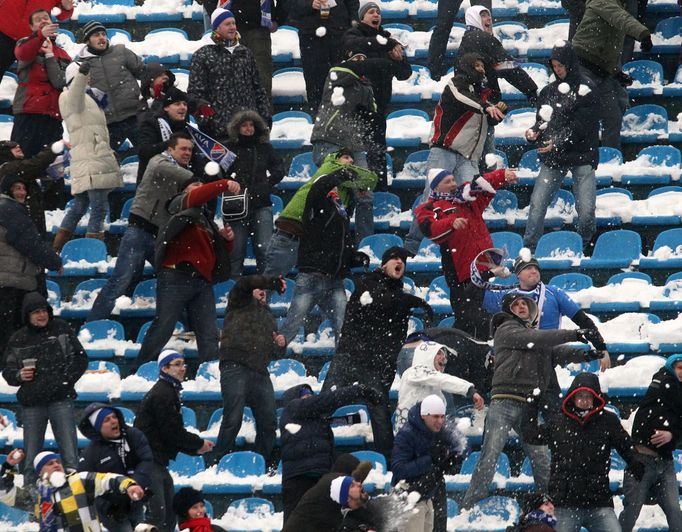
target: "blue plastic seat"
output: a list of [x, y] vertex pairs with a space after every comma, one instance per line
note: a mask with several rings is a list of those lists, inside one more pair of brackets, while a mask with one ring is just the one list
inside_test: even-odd
[[455, 320], [454, 316], [450, 316], [443, 319], [439, 322], [438, 327], [443, 328], [451, 328], [454, 326]]
[[426, 162], [429, 154], [429, 150], [417, 150], [409, 153], [405, 160], [402, 171], [398, 173], [391, 184], [392, 188], [416, 188], [423, 189], [425, 182], [425, 178], [427, 171], [427, 166]]
[[655, 61], [647, 60], [639, 60], [629, 62], [622, 66], [622, 70], [633, 78], [641, 87], [627, 87], [628, 94], [632, 96], [651, 96], [655, 94], [661, 94], [664, 76], [663, 68], [661, 64]]
[[[500, 523], [498, 530], [504, 531], [507, 527], [518, 521], [521, 513], [518, 502], [514, 499], [508, 497], [498, 496], [493, 496], [481, 500], [474, 505], [468, 516], [469, 526], [466, 530], [478, 532], [484, 530], [478, 523], [483, 519], [489, 520], [493, 518]], [[486, 527], [485, 530], [492, 530]]]
[[678, 272], [670, 275], [666, 280], [661, 300], [652, 300], [649, 307], [652, 312], [661, 311], [677, 311], [682, 310], [682, 300], [672, 296], [677, 296], [682, 290], [682, 272]]
[[358, 246], [358, 250], [366, 252], [368, 247], [371, 261], [371, 267], [377, 267], [380, 265], [381, 257], [386, 250], [393, 246], [403, 246], [403, 240], [397, 235], [383, 233], [368, 236], [362, 239]]
[[127, 30], [116, 28], [108, 28], [106, 31], [108, 39], [109, 38], [110, 42], [112, 38], [116, 37], [120, 38], [121, 36], [131, 42], [133, 39], [131, 35]]
[[[517, 43], [524, 43], [528, 41], [528, 27], [523, 23], [515, 21], [502, 21], [493, 24], [493, 33], [503, 44], [508, 51], [511, 48], [515, 48]], [[513, 50], [514, 55], [525, 55], [518, 53], [518, 50]], [[505, 100], [509, 95], [505, 94]]]
[[639, 234], [633, 231], [627, 230], [614, 230], [601, 234], [597, 239], [592, 256], [588, 258], [583, 258], [581, 262], [581, 267], [587, 269], [628, 268], [634, 260], [639, 260], [641, 253], [641, 238]]
[[426, 238], [424, 238], [420, 244], [416, 256], [407, 260], [407, 271], [412, 273], [429, 272], [438, 272], [442, 269], [441, 260], [441, 255], [440, 246], [434, 242]]
[[375, 231], [388, 231], [392, 225], [392, 222], [396, 221], [401, 211], [400, 199], [397, 195], [390, 192], [374, 192], [373, 196], [374, 222]]
[[113, 6], [134, 7], [134, 0], [99, 0], [92, 5], [95, 7], [95, 12], [90, 14], [79, 14], [77, 22], [80, 24], [84, 24], [90, 21], [97, 21], [103, 24], [123, 24], [126, 20], [126, 14], [122, 12], [118, 13], [107, 13], [96, 10], [96, 5], [99, 4], [105, 6]]
[[[651, 214], [632, 216], [631, 223], [634, 225], [648, 226], [653, 225], [662, 225], [666, 226], [682, 224], [682, 218], [677, 214], [658, 212], [657, 205], [659, 201], [663, 202], [667, 209], [669, 209], [668, 205], [672, 204], [676, 205], [682, 202], [682, 186], [666, 186], [658, 187], [650, 191], [647, 199], [651, 201], [649, 207]], [[666, 195], [665, 199], [661, 195]]]
[[13, 527], [22, 527], [29, 523], [31, 519], [29, 513], [20, 509], [12, 507], [0, 502], [0, 522], [4, 523]]
[[539, 262], [541, 269], [545, 270], [558, 269], [562, 270], [571, 268], [575, 259], [579, 260], [582, 256], [582, 239], [578, 233], [571, 231], [555, 231], [543, 234], [538, 243], [535, 251], [535, 255]]
[[275, 513], [275, 507], [273, 503], [267, 499], [256, 497], [251, 497], [247, 498], [239, 499], [231, 502], [228, 508], [237, 509], [246, 513], [251, 514]]
[[[391, 98], [391, 103], [398, 104], [413, 104], [421, 102], [422, 96], [421, 91], [415, 89], [404, 92], [398, 93], [393, 90]], [[412, 74], [409, 79], [402, 82], [402, 86], [414, 87], [418, 86], [419, 80], [424, 78], [431, 79], [431, 74], [429, 69], [426, 66], [411, 64]], [[415, 48], [415, 57], [421, 57], [424, 52], [424, 48]]]
[[506, 217], [513, 214], [518, 208], [518, 199], [514, 193], [508, 190], [500, 189], [496, 193], [489, 205], [488, 209], [498, 216], [502, 215], [504, 217], [498, 217], [491, 219], [488, 215], [485, 220], [486, 224], [489, 229], [504, 229], [508, 225]]
[[[62, 249], [61, 256], [64, 267], [63, 275], [68, 277], [73, 276], [93, 276], [97, 275], [98, 271], [96, 263], [107, 260], [107, 252], [105, 243], [100, 240], [92, 238], [79, 238], [67, 242]], [[77, 263], [82, 260], [89, 264], [88, 266], [74, 265], [68, 266], [69, 262]]]
[[[140, 345], [139, 346], [126, 348], [124, 352], [124, 358], [136, 358], [138, 354], [147, 332], [153, 321], [148, 321], [142, 325], [138, 331], [137, 337], [135, 343]], [[176, 322], [174, 330], [174, 334], [177, 332], [184, 332], [184, 325], [180, 322]]]
[[667, 97], [678, 97], [682, 96], [682, 65], [679, 65], [676, 72], [674, 79], [669, 83], [663, 87], [663, 95]]
[[203, 456], [192, 456], [179, 452], [175, 458], [170, 461], [168, 468], [169, 472], [174, 476], [174, 484], [177, 489], [191, 485], [191, 479], [197, 475], [204, 472], [206, 468]]
[[[285, 111], [275, 114], [272, 118], [273, 127], [279, 124], [277, 122], [288, 121], [300, 122], [302, 121], [312, 125], [313, 121], [310, 115], [303, 111], [298, 111], [292, 110], [290, 111]], [[274, 148], [279, 149], [297, 149], [302, 147], [308, 139], [304, 138], [292, 138], [286, 137], [282, 138], [272, 137], [270, 141]]]
[[[268, 366], [268, 372], [273, 377], [279, 377], [288, 373], [291, 372], [300, 377], [306, 377], [306, 367], [300, 362], [293, 359], [281, 359], [270, 362]], [[280, 400], [286, 390], [282, 389], [275, 389], [275, 399]]]
[[323, 365], [318, 375], [318, 382], [322, 385], [328, 373], [329, 369], [331, 365], [331, 361], [326, 361]]
[[[215, 409], [211, 415], [207, 426], [207, 430], [210, 431], [214, 428], [218, 428], [222, 422], [223, 414], [223, 407]], [[245, 405], [242, 416], [242, 426], [248, 424], [255, 425], [255, 420], [252, 409]], [[238, 434], [234, 441], [236, 446], [243, 447], [246, 442], [245, 437]], [[217, 440], [216, 436], [201, 436], [213, 442]]]
[[[446, 487], [447, 491], [466, 491], [470, 483], [470, 477], [473, 473], [480, 456], [480, 452], [476, 451], [467, 456], [463, 462], [460, 471], [459, 476], [465, 478], [451, 480], [446, 482]], [[508, 457], [505, 453], [501, 453], [497, 462], [496, 473], [507, 479], [510, 477], [510, 466]], [[492, 481], [489, 487], [492, 490], [502, 487], [496, 481]]]
[[[626, 189], [618, 187], [610, 187], [603, 189], [598, 189], [596, 193], [596, 200], [598, 205], [603, 202], [610, 203], [614, 200], [619, 203], [625, 203], [633, 201], [633, 197], [632, 192]], [[618, 215], [612, 215], [608, 216], [596, 216], [597, 227], [618, 227], [622, 225], [622, 218]]]
[[[613, 297], [607, 302], [592, 302], [590, 306], [590, 311], [594, 313], [605, 312], [616, 312], [620, 313], [627, 312], [639, 312], [641, 308], [640, 302], [637, 296], [624, 289], [619, 291], [619, 295]], [[651, 277], [645, 273], [639, 272], [623, 272], [612, 276], [607, 280], [607, 285], [621, 285], [629, 279], [633, 279], [651, 285]]]
[[[531, 149], [524, 153], [520, 159], [519, 166], [520, 173], [525, 175], [519, 178], [519, 184], [525, 186], [533, 186], [540, 170], [541, 163], [539, 159], [539, 155], [537, 149]], [[528, 173], [533, 175], [529, 177], [525, 176]]]
[[[655, 240], [651, 256], [641, 258], [639, 265], [641, 269], [659, 269], [663, 268], [668, 269], [678, 269], [682, 267], [682, 228], [673, 228], [659, 233]], [[666, 247], [670, 248], [674, 256], [667, 258], [659, 258], [655, 257], [656, 252]]]
[[551, 278], [548, 285], [556, 286], [567, 292], [573, 292], [582, 290], [593, 287], [593, 282], [591, 277], [585, 274], [579, 273], [571, 272], [558, 275]]
[[276, 84], [278, 76], [282, 80], [286, 80], [286, 85], [289, 90], [292, 82], [300, 84], [302, 90], [295, 94], [279, 94], [275, 91], [273, 91], [273, 103], [278, 104], [302, 104], [306, 101], [305, 84], [303, 77], [303, 69], [300, 67], [289, 67], [276, 70], [273, 74], [273, 84]]
[[520, 234], [506, 231], [500, 231], [491, 233], [493, 243], [493, 247], [501, 249], [506, 248], [510, 261], [517, 257], [523, 245], [523, 240]]
[[[388, 469], [385, 457], [380, 453], [368, 450], [362, 450], [350, 453], [361, 461], [367, 461], [372, 463], [375, 470], [379, 470], [384, 474], [388, 472]], [[382, 485], [378, 486], [374, 483], [365, 482], [363, 486], [365, 490], [371, 493], [377, 489], [385, 490], [388, 485]]]
[[68, 319], [75, 318], [85, 318], [90, 311], [99, 291], [106, 283], [106, 279], [90, 279], [79, 283], [76, 287], [70, 301], [66, 302], [62, 300], [61, 311], [61, 317]]
[[446, 282], [445, 277], [442, 275], [433, 279], [430, 284], [427, 293], [426, 300], [436, 314], [448, 314], [452, 312], [452, 308], [450, 302], [450, 289]]
[[[333, 329], [333, 324], [331, 320], [325, 319], [318, 327], [313, 345], [304, 345], [302, 354], [305, 356], [318, 357], [325, 357], [333, 355], [335, 351], [335, 341], [332, 341], [331, 345], [329, 345], [329, 341], [334, 339], [335, 335]], [[325, 343], [321, 342], [323, 336], [328, 340]]]
[[[674, 39], [680, 35], [682, 31], [682, 16], [675, 16], [664, 19], [658, 22], [654, 34], [662, 39]], [[663, 54], [679, 54], [680, 44], [673, 41], [671, 44], [654, 44], [651, 53], [656, 54], [658, 53]]]
[[216, 474], [219, 475], [227, 473], [239, 479], [244, 479], [244, 482], [238, 483], [205, 483], [203, 489], [204, 493], [213, 494], [245, 493], [249, 494], [253, 492], [252, 481], [248, 481], [248, 477], [261, 476], [265, 474], [265, 460], [260, 454], [249, 451], [239, 451], [223, 456], [218, 464]]
[[[430, 122], [430, 117], [424, 110], [409, 108], [407, 109], [403, 109], [391, 112], [386, 118], [387, 122], [394, 119], [398, 119], [404, 117], [413, 117], [418, 119], [422, 119], [426, 122]], [[418, 147], [421, 143], [421, 137], [417, 136], [411, 137], [389, 137], [387, 133], [386, 141], [388, 146], [397, 147]]]
[[659, 137], [663, 137], [667, 136], [668, 130], [668, 115], [666, 109], [658, 105], [650, 104], [640, 105], [629, 108], [625, 113], [621, 130], [621, 141], [624, 143], [655, 143]]
[[[130, 209], [132, 205], [134, 198], [129, 198], [123, 205], [119, 219], [114, 222], [110, 224], [109, 231], [110, 234], [118, 234], [122, 235], [126, 231], [128, 223], [128, 218], [130, 213]], [[113, 271], [113, 265], [112, 268]]]
[[[543, 224], [544, 228], [557, 228], [561, 227], [575, 216], [575, 198], [570, 191], [563, 189], [559, 189], [550, 203], [547, 210]], [[527, 218], [517, 218], [514, 222], [514, 227], [519, 228], [525, 227], [527, 223]]]
[[[366, 406], [361, 404], [353, 404], [351, 405], [345, 405], [337, 409], [332, 415], [332, 427], [341, 425], [334, 422], [333, 418], [341, 418], [348, 415], [360, 413], [361, 417], [368, 422], [360, 424], [369, 424], [370, 417], [369, 412]], [[364, 446], [366, 443], [365, 435], [359, 434], [357, 435], [345, 435], [341, 436], [335, 435], [334, 441], [337, 446]]]
[[[636, 162], [649, 163], [646, 165], [655, 170], [651, 173], [645, 172], [641, 174], [624, 174], [621, 179], [623, 184], [647, 185], [668, 185], [673, 178], [673, 174], [679, 174], [682, 157], [678, 149], [671, 146], [649, 146], [641, 150], [637, 157]], [[660, 173], [661, 167], [670, 168], [670, 173]]]
[[507, 481], [506, 490], [513, 491], [532, 491], [534, 485], [534, 481], [531, 462], [528, 457], [525, 457], [520, 470], [520, 475], [516, 477], [512, 477]]
[[55, 282], [51, 280], [47, 280], [46, 285], [48, 296], [48, 303], [52, 306], [53, 310], [57, 310], [61, 305], [61, 289], [59, 285]]
[[150, 279], [139, 282], [133, 291], [132, 300], [132, 305], [144, 304], [139, 308], [125, 308], [121, 310], [121, 317], [154, 317], [156, 313], [156, 291], [157, 283], [156, 279]]
[[213, 285], [213, 290], [214, 296], [216, 303], [216, 309], [217, 315], [222, 316], [224, 315], [226, 311], [229, 294], [235, 283], [234, 279], [229, 279], [229, 280]]
[[[89, 338], [88, 343], [100, 340], [116, 340], [121, 341], [125, 340], [125, 332], [122, 324], [113, 320], [106, 319], [88, 322], [81, 326], [79, 330], [79, 335], [84, 332]], [[86, 352], [89, 358], [98, 359], [110, 359], [115, 357], [115, 348], [111, 347], [86, 347]]]
[[277, 186], [278, 189], [285, 190], [297, 190], [317, 172], [318, 168], [314, 163], [312, 159], [312, 152], [306, 152], [295, 155], [291, 161], [288, 174]]

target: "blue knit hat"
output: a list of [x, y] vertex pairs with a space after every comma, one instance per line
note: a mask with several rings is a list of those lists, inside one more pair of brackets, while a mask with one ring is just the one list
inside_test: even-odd
[[97, 432], [101, 431], [102, 424], [105, 418], [110, 414], [115, 413], [114, 409], [108, 407], [104, 407], [94, 411], [88, 418], [93, 427]]
[[60, 455], [49, 451], [45, 451], [40, 453], [35, 457], [34, 462], [34, 466], [35, 472], [39, 475], [44, 465], [50, 461], [54, 459], [61, 460]]
[[430, 170], [429, 170], [427, 178], [431, 190], [435, 190], [442, 180], [453, 173], [444, 169], [435, 168]]
[[673, 367], [675, 363], [680, 362], [682, 362], [682, 354], [673, 354], [667, 358], [665, 365], [666, 370], [670, 372], [672, 375], [676, 375]]
[[157, 360], [159, 370], [165, 366], [169, 364], [176, 359], [185, 359], [184, 355], [181, 354], [176, 351], [169, 349], [162, 351]]
[[232, 12], [229, 10], [221, 8], [216, 8], [212, 14], [211, 19], [211, 27], [214, 32], [218, 28], [222, 22], [228, 18], [235, 18]]
[[342, 506], [340, 507], [347, 507], [349, 491], [354, 479], [350, 476], [341, 476], [343, 477], [338, 477], [331, 482], [330, 489], [330, 498]]

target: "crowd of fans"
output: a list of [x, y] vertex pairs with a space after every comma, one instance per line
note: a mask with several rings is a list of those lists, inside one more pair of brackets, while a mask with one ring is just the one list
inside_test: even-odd
[[[602, 120], [601, 145], [619, 147], [621, 121], [627, 102], [620, 62], [632, 54], [632, 37], [648, 52], [652, 45], [649, 30], [617, 0], [570, 2], [571, 40], [556, 43], [549, 62], [555, 79], [540, 91], [493, 34], [491, 4], [474, 5], [465, 11], [466, 27], [452, 76], [435, 107], [423, 204], [418, 206], [405, 246], [386, 249], [378, 269], [355, 276], [355, 292], [347, 299], [343, 281], [354, 267], [367, 268], [370, 257], [358, 250], [358, 241], [373, 232], [372, 190], [387, 188], [385, 122], [393, 79], [406, 80], [412, 73], [403, 46], [382, 25], [380, 4], [355, 0], [203, 1], [212, 42], [193, 53], [187, 94], [175, 86], [174, 73], [110, 42], [104, 25], [93, 20], [81, 27], [82, 50], [72, 59], [55, 41], [60, 23], [74, 12], [71, 0], [6, 0], [0, 25], [0, 75], [16, 61], [19, 88], [14, 98], [12, 140], [0, 142], [0, 349], [4, 350], [2, 376], [18, 390], [25, 449], [12, 451], [2, 467], [0, 494], [9, 505], [34, 502], [41, 531], [130, 531], [145, 522], [159, 530], [219, 530], [207, 517], [202, 493], [187, 487], [176, 492], [167, 465], [179, 452], [204, 456], [212, 465], [234, 449], [245, 405], [252, 409], [257, 429], [255, 448], [272, 465], [278, 419], [268, 362], [283, 355], [316, 304], [333, 325], [337, 348], [320, 394], [304, 383], [285, 392], [280, 420], [284, 531], [445, 531], [447, 512], [444, 476], [457, 471], [468, 445], [449, 415], [463, 403], [487, 411], [481, 454], [461, 507], [468, 509], [487, 495], [499, 456], [513, 428], [532, 466], [537, 494], [526, 498], [518, 530], [630, 530], [651, 493], [665, 512], [670, 530], [682, 531], [682, 521], [672, 453], [682, 439], [682, 355], [673, 355], [654, 376], [628, 434], [607, 405], [596, 374], [580, 373], [562, 398], [554, 369], [557, 364], [598, 360], [603, 371], [612, 363], [596, 325], [563, 290], [541, 282], [539, 262], [531, 255], [542, 233], [546, 209], [568, 171], [573, 174], [579, 232], [589, 253], [595, 232], [595, 177]], [[89, 209], [86, 237], [102, 240], [110, 192], [122, 185], [119, 160], [131, 148], [139, 157], [137, 188], [113, 271], [95, 301], [87, 321], [109, 318], [117, 300], [141, 280], [146, 260], [157, 270], [156, 313], [134, 365], [156, 360], [160, 377], [138, 406], [133, 427], [115, 406], [94, 402], [83, 411], [77, 426], [90, 443], [78, 457], [74, 385], [87, 368], [87, 355], [69, 323], [54, 317], [46, 298], [45, 270], [62, 271], [61, 251]], [[494, 125], [504, 119], [508, 108], [501, 99], [500, 77], [517, 87], [539, 111], [525, 138], [537, 146], [542, 165], [532, 195], [522, 254], [512, 264], [520, 285], [504, 288], [493, 281], [510, 275], [482, 217], [497, 189], [517, 181], [515, 171], [494, 168], [484, 156], [495, 151]], [[298, 29], [308, 108], [316, 115], [311, 140], [316, 172], [291, 198], [274, 225], [270, 195], [284, 175], [283, 162], [268, 140], [272, 116], [270, 34], [286, 21]], [[180, 393], [187, 369], [183, 354], [163, 348], [184, 314], [196, 336], [200, 362], [218, 360], [224, 413], [215, 445], [184, 428]], [[349, 455], [335, 455], [331, 418], [340, 405], [367, 403], [376, 450], [387, 458], [395, 489], [371, 499], [362, 486], [372, 465]], [[456, 328], [431, 327], [432, 309], [425, 301], [402, 290], [406, 264], [426, 237], [440, 246]], [[461, 2], [440, 0], [428, 59], [434, 80], [445, 74], [447, 37]], [[612, 448], [626, 461], [624, 510], [617, 519], [607, 478]], [[291, 305], [280, 329], [268, 305], [268, 294], [287, 290], [284, 275], [298, 268]], [[46, 239], [45, 210], [65, 207], [63, 160], [68, 159], [72, 202], [51, 244]], [[222, 331], [216, 330], [214, 284], [234, 278]], [[248, 238], [252, 239], [258, 274], [242, 276]], [[414, 310], [425, 318], [426, 329], [408, 338], [408, 321]], [[59, 454], [43, 450], [48, 420], [57, 439]], [[401, 377], [397, 409], [392, 413], [388, 394], [397, 372]], [[24, 489], [18, 495], [13, 473], [23, 461]], [[579, 329], [560, 330], [560, 317], [569, 317]], [[590, 344], [587, 351], [566, 344], [578, 341]], [[223, 225], [215, 224], [218, 197]]]

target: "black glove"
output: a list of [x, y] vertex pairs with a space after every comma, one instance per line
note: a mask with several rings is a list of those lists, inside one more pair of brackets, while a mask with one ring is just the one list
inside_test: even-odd
[[589, 362], [590, 361], [601, 359], [605, 356], [605, 352], [603, 351], [598, 350], [594, 349], [589, 349], [591, 350], [586, 351], [584, 356], [585, 360]]
[[424, 311], [423, 322], [425, 328], [429, 328], [433, 322], [434, 318], [434, 312], [432, 308], [428, 303], [424, 302], [421, 307]]
[[446, 463], [450, 457], [451, 453], [450, 449], [444, 444], [438, 441], [432, 448], [430, 453], [431, 455], [433, 465], [438, 467]]
[[377, 405], [381, 404], [384, 400], [384, 396], [377, 390], [369, 386], [362, 384], [358, 385], [361, 397], [364, 397], [367, 402], [373, 405]]
[[91, 66], [89, 61], [85, 61], [80, 64], [79, 68], [79, 72], [84, 75], [88, 75], [91, 69]]
[[578, 340], [586, 343], [590, 343], [594, 345], [604, 341], [600, 333], [597, 329], [578, 329], [577, 332], [578, 336]]
[[632, 85], [634, 81], [634, 80], [631, 76], [626, 73], [621, 71], [614, 76], [615, 78], [619, 83], [622, 87], [628, 87]]
[[628, 465], [626, 469], [638, 482], [642, 480], [645, 473], [646, 468], [644, 464], [640, 461], [634, 458]]
[[355, 251], [352, 258], [351, 263], [351, 267], [362, 267], [366, 269], [369, 268], [370, 262], [370, 258], [365, 252]]
[[640, 43], [641, 49], [644, 53], [648, 53], [652, 50], [653, 46], [652, 40], [650, 35], [648, 35], [648, 36], [643, 39], [642, 39]]

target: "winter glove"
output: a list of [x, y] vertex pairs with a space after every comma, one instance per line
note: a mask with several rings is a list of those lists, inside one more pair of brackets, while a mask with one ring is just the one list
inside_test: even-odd
[[628, 465], [626, 469], [639, 483], [642, 480], [645, 473], [646, 469], [645, 465], [640, 461], [634, 458]]
[[421, 306], [424, 312], [423, 320], [424, 327], [427, 328], [433, 323], [434, 317], [434, 312], [432, 308], [428, 303], [424, 302]]
[[351, 267], [362, 267], [366, 269], [369, 268], [370, 262], [370, 258], [365, 252], [355, 251], [351, 260]]
[[628, 87], [632, 85], [634, 81], [634, 80], [631, 76], [626, 73], [621, 71], [614, 76], [615, 78], [622, 87]]
[[364, 482], [367, 477], [373, 466], [372, 462], [368, 461], [361, 461], [356, 468], [352, 471], [351, 475], [353, 479], [359, 482]]
[[597, 350], [595, 349], [591, 349], [586, 352], [584, 356], [585, 360], [589, 362], [590, 361], [602, 359], [605, 355], [604, 351]]
[[653, 47], [653, 45], [652, 40], [650, 35], [649, 35], [643, 39], [640, 43], [641, 50], [645, 53], [650, 53]]
[[601, 335], [597, 329], [579, 329], [576, 331], [578, 336], [578, 340], [586, 343], [590, 343], [594, 345], [596, 343], [603, 342]]
[[378, 405], [382, 403], [384, 399], [383, 395], [380, 392], [373, 388], [363, 384], [358, 385], [361, 397], [364, 397], [367, 402], [373, 405]]
[[196, 112], [197, 118], [206, 119], [213, 117], [216, 114], [214, 109], [208, 104], [204, 104], [197, 107]]
[[438, 441], [432, 448], [430, 453], [431, 455], [433, 466], [440, 467], [446, 463], [450, 457], [451, 453], [450, 449], [442, 442]]
[[163, 97], [164, 93], [164, 84], [160, 83], [153, 86], [153, 95], [154, 99], [159, 100]]
[[80, 73], [84, 75], [88, 75], [91, 69], [91, 66], [89, 61], [85, 61], [80, 64], [79, 69], [79, 73]]

